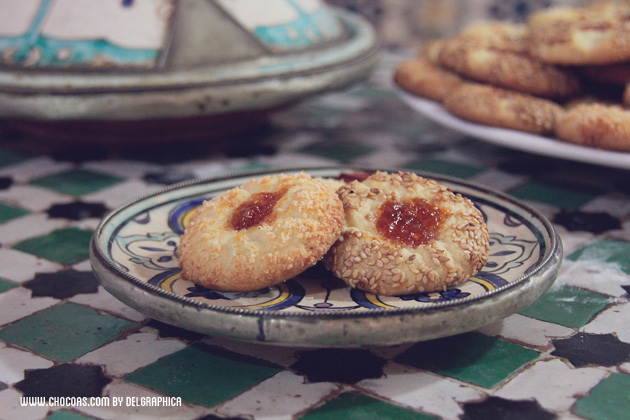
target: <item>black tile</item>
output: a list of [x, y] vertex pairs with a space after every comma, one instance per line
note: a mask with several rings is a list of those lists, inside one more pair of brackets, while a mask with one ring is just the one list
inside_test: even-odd
[[98, 289], [98, 282], [92, 272], [78, 271], [72, 269], [68, 269], [52, 273], [38, 273], [33, 280], [26, 282], [24, 286], [32, 291], [32, 297], [44, 296], [63, 299], [80, 294], [90, 294], [97, 293]]
[[169, 185], [194, 179], [195, 177], [193, 174], [174, 171], [165, 171], [163, 172], [153, 172], [145, 174], [143, 180], [151, 184], [156, 184]]
[[300, 352], [296, 354], [297, 360], [291, 367], [299, 373], [305, 375], [308, 381], [312, 383], [317, 382], [335, 382], [349, 384], [354, 384], [364, 379], [373, 378], [380, 378], [383, 372], [382, 369], [386, 362], [386, 360], [376, 356], [370, 352], [366, 350], [328, 349], [322, 349], [318, 350]]
[[625, 362], [630, 361], [630, 344], [622, 342], [612, 334], [594, 334], [578, 333], [569, 338], [554, 340], [553, 343], [555, 349], [551, 354], [555, 356], [565, 358], [571, 362], [576, 367], [580, 367], [588, 365], [605, 366], [616, 366]]
[[55, 397], [96, 397], [101, 396], [103, 388], [112, 380], [103, 375], [101, 366], [69, 364], [62, 364], [51, 368], [43, 369], [27, 370], [25, 374], [25, 379], [15, 384], [15, 388], [21, 391], [25, 397], [42, 397], [46, 398]]
[[89, 203], [78, 200], [71, 203], [53, 205], [46, 210], [46, 213], [52, 218], [60, 218], [72, 220], [82, 220], [88, 218], [100, 218], [108, 212], [108, 208], [101, 203]]
[[4, 190], [10, 188], [13, 183], [13, 179], [10, 177], [0, 177], [0, 190]]
[[482, 402], [467, 403], [463, 405], [464, 413], [459, 420], [487, 420], [491, 419], [512, 420], [551, 420], [557, 418], [557, 416], [544, 410], [536, 401], [514, 401], [505, 399], [498, 397], [490, 397]]
[[563, 209], [555, 215], [552, 221], [557, 224], [563, 226], [570, 231], [585, 231], [599, 234], [609, 230], [621, 229], [621, 225], [620, 220], [607, 213], [603, 212], [585, 212], [577, 210], [569, 210]]

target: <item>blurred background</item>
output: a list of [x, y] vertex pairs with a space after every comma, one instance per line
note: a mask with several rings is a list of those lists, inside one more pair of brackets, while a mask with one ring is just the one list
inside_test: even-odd
[[492, 19], [510, 20], [516, 22], [523, 22], [532, 11], [552, 6], [577, 5], [588, 3], [588, 0], [326, 0], [330, 4], [346, 8], [359, 13], [372, 22], [380, 35], [383, 47], [388, 48], [417, 48], [424, 40], [454, 34], [461, 27], [474, 21]]

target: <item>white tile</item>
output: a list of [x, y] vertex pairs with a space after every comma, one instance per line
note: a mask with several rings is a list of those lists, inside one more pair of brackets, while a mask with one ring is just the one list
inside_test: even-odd
[[627, 373], [625, 374], [630, 374], [630, 362], [628, 362], [621, 364], [619, 367], [620, 372]]
[[620, 286], [630, 284], [630, 275], [624, 273], [615, 263], [607, 263], [596, 260], [585, 260], [573, 261], [564, 259], [562, 268], [554, 285], [565, 285], [578, 287], [611, 296], [618, 297], [624, 296], [627, 292]]
[[583, 368], [573, 368], [558, 359], [550, 359], [538, 361], [497, 390], [493, 395], [513, 400], [535, 399], [545, 409], [555, 411], [562, 411], [567, 410], [575, 403], [577, 396], [586, 394], [604, 378], [609, 373], [604, 369], [587, 367]]
[[44, 157], [31, 159], [24, 162], [13, 165], [0, 169], [0, 176], [11, 176], [16, 182], [27, 182], [32, 180], [61, 172], [72, 168], [72, 164], [65, 162], [57, 162], [50, 158]]
[[376, 168], [381, 168], [393, 170], [397, 168], [402, 167], [409, 162], [409, 155], [392, 148], [381, 149], [371, 153], [364, 155], [352, 160], [352, 165], [364, 166]]
[[36, 420], [43, 419], [51, 408], [47, 406], [35, 406], [31, 407], [27, 406], [21, 406], [20, 401], [22, 394], [15, 390], [8, 387], [7, 389], [0, 391], [0, 420]]
[[521, 185], [527, 178], [524, 176], [511, 174], [494, 169], [489, 169], [470, 178], [470, 181], [495, 189], [501, 191], [508, 191]]
[[[76, 410], [103, 420], [118, 420], [122, 419], [145, 420], [163, 419], [174, 420], [185, 420], [194, 419], [200, 417], [204, 412], [203, 408], [190, 406], [182, 401], [182, 406], [133, 406], [133, 400], [135, 396], [139, 402], [141, 398], [147, 398], [164, 396], [148, 389], [122, 382], [115, 381], [106, 387], [104, 395], [109, 397], [110, 406], [106, 407], [75, 407]], [[115, 396], [123, 405], [113, 406], [113, 400]]]
[[480, 399], [484, 395], [482, 391], [436, 375], [420, 371], [397, 364], [391, 363], [384, 368], [384, 376], [377, 379], [367, 379], [358, 383], [356, 387], [364, 389], [384, 398], [406, 406], [421, 410], [427, 413], [436, 415], [444, 419], [457, 419], [463, 412], [459, 404]]
[[23, 240], [45, 235], [51, 232], [68, 226], [71, 222], [64, 219], [51, 219], [45, 214], [31, 214], [11, 220], [0, 225], [0, 240], [4, 246], [14, 244], [23, 241]]
[[59, 271], [64, 267], [61, 264], [46, 260], [27, 253], [11, 249], [0, 249], [0, 277], [22, 283], [33, 279], [37, 273], [47, 273]]
[[304, 378], [289, 371], [283, 371], [260, 383], [253, 388], [224, 403], [217, 408], [218, 413], [227, 416], [251, 416], [256, 419], [273, 420], [291, 420], [299, 413], [312, 407], [337, 390], [339, 386], [332, 383], [304, 383]]
[[582, 206], [580, 210], [590, 212], [604, 212], [616, 217], [623, 217], [629, 214], [628, 201], [627, 195], [617, 192], [598, 196], [583, 206]]
[[552, 338], [571, 336], [575, 331], [574, 329], [538, 320], [517, 314], [508, 317], [480, 329], [477, 331], [490, 336], [497, 336], [516, 341], [528, 345], [539, 347], [545, 347], [550, 344]]
[[25, 184], [23, 185], [17, 185], [0, 192], [0, 200], [12, 205], [34, 212], [43, 211], [47, 209], [53, 204], [64, 204], [74, 201], [75, 198], [69, 195], [56, 192], [52, 190], [40, 187]]
[[185, 344], [177, 340], [167, 339], [159, 339], [155, 333], [149, 332], [141, 332], [130, 335], [124, 339], [113, 342], [104, 346], [81, 357], [76, 361], [79, 363], [87, 363], [103, 365], [107, 374], [116, 377], [120, 377], [150, 364], [167, 355], [175, 352], [184, 348]]
[[262, 156], [255, 161], [258, 163], [268, 165], [275, 168], [283, 168], [287, 169], [289, 168], [308, 167], [329, 166], [333, 166], [339, 164], [335, 160], [319, 156], [302, 153], [288, 153], [283, 155], [271, 156]]
[[54, 365], [52, 361], [36, 355], [30, 352], [11, 347], [0, 341], [0, 381], [9, 384], [13, 384], [24, 379], [24, 373], [25, 369], [43, 369], [48, 368]]
[[151, 184], [138, 180], [132, 180], [134, 179], [119, 183], [118, 183], [110, 187], [105, 188], [92, 193], [83, 195], [82, 200], [90, 202], [101, 202], [110, 208], [116, 208], [133, 200], [140, 198], [145, 195], [162, 188], [163, 186]]
[[69, 301], [94, 308], [95, 309], [107, 312], [127, 319], [136, 322], [144, 321], [145, 316], [132, 308], [123, 303], [110, 294], [100, 285], [97, 293], [74, 295]]
[[230, 351], [239, 353], [257, 358], [261, 358], [273, 363], [284, 366], [289, 366], [295, 362], [295, 347], [291, 347], [268, 345], [257, 343], [250, 343], [241, 341], [231, 340], [219, 337], [209, 337], [203, 341], [207, 344], [224, 348]]
[[148, 172], [163, 170], [163, 166], [147, 162], [122, 160], [106, 160], [104, 161], [99, 161], [87, 162], [82, 165], [82, 168], [88, 170], [108, 174], [116, 177], [137, 178], [144, 176]]
[[15, 321], [25, 317], [41, 310], [52, 306], [59, 302], [59, 300], [47, 297], [39, 297], [31, 298], [31, 291], [22, 287], [17, 287], [0, 294], [0, 308], [3, 308], [0, 312], [0, 325], [4, 325]]
[[630, 344], [630, 328], [628, 327], [630, 324], [630, 303], [623, 303], [611, 306], [599, 314], [589, 323], [583, 327], [583, 331], [587, 333], [598, 334], [615, 334], [619, 340]]

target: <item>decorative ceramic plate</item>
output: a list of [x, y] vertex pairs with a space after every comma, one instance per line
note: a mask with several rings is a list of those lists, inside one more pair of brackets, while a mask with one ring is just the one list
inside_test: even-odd
[[[201, 333], [249, 341], [297, 346], [336, 346], [387, 345], [432, 339], [477, 329], [527, 307], [554, 282], [561, 262], [562, 252], [561, 242], [549, 221], [537, 211], [506, 195], [452, 178], [424, 173], [419, 174], [432, 179], [471, 199], [484, 215], [491, 237], [490, 259], [481, 272], [458, 287], [441, 292], [392, 297], [371, 294], [350, 288], [330, 274], [319, 264], [283, 284], [248, 293], [229, 293], [210, 290], [198, 286], [180, 276], [177, 252], [179, 236], [184, 230], [194, 209], [202, 202], [249, 179], [271, 173], [256, 172], [198, 181], [175, 186], [137, 200], [114, 211], [101, 222], [91, 241], [91, 261], [94, 273], [106, 290], [125, 303], [148, 316], [170, 324]], [[369, 170], [358, 168], [289, 169], [282, 172], [303, 171], [317, 177], [333, 178]]]
[[514, 130], [492, 127], [465, 121], [453, 115], [444, 108], [440, 103], [422, 98], [397, 89], [399, 96], [417, 112], [439, 124], [484, 141], [506, 147], [541, 155], [623, 169], [630, 169], [630, 153], [593, 148], [564, 142], [557, 139]]

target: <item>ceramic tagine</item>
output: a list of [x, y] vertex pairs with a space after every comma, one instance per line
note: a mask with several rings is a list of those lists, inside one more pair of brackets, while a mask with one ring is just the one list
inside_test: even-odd
[[377, 39], [372, 27], [358, 16], [333, 8], [317, 0], [3, 0], [0, 4], [0, 118], [6, 126], [38, 136], [84, 141], [172, 140], [186, 138], [214, 138], [259, 123], [271, 112], [312, 94], [343, 87], [366, 76], [376, 63]]

